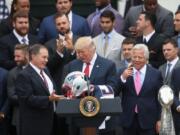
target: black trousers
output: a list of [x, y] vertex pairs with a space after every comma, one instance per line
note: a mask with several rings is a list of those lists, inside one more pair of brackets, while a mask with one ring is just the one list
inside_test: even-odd
[[139, 123], [138, 116], [138, 114], [135, 114], [134, 119], [130, 127], [128, 128], [123, 128], [123, 135], [156, 135], [155, 129], [155, 125], [153, 129], [142, 129]]

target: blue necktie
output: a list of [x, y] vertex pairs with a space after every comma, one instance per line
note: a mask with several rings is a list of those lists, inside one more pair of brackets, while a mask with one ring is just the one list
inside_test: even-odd
[[25, 38], [21, 38], [23, 39], [21, 40], [23, 44], [26, 44], [26, 39]]
[[172, 64], [170, 63], [168, 63], [167, 66], [167, 70], [164, 81], [166, 85], [168, 83], [168, 79], [170, 75], [170, 71], [171, 73], [170, 69]]

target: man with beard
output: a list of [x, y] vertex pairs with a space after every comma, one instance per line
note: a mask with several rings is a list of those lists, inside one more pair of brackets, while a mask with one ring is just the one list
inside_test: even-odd
[[12, 22], [14, 13], [21, 10], [22, 11], [24, 11], [28, 13], [29, 15], [29, 33], [37, 35], [37, 34], [39, 27], [40, 22], [37, 19], [30, 15], [30, 0], [12, 0], [11, 8], [10, 12], [11, 10], [9, 17], [1, 21], [0, 26], [0, 37], [4, 36], [12, 32], [13, 28]]
[[[52, 76], [56, 85], [57, 90], [58, 94], [62, 94], [61, 88], [62, 80], [62, 76], [64, 65], [76, 58], [76, 55], [74, 49], [74, 44], [78, 37], [77, 35], [74, 35], [70, 29], [70, 22], [65, 14], [59, 13], [57, 13], [54, 17], [56, 28], [59, 34], [58, 33], [57, 38], [54, 38], [47, 42], [45, 45], [48, 49], [49, 55], [49, 60], [47, 65]], [[68, 127], [65, 122], [65, 119], [63, 118], [59, 118], [58, 123], [59, 124], [58, 126], [59, 134], [65, 135], [69, 134], [66, 132], [68, 131], [67, 127]]]
[[14, 48], [16, 44], [23, 44], [32, 45], [38, 42], [37, 38], [29, 33], [29, 24], [28, 13], [23, 11], [18, 11], [14, 14], [13, 19], [13, 27], [14, 27], [13, 31], [9, 34], [1, 38], [0, 39], [0, 66], [5, 68], [9, 70], [13, 68], [16, 64], [14, 60], [14, 55], [13, 57], [14, 52]]
[[115, 16], [114, 25], [114, 29], [119, 33], [123, 32], [122, 31], [123, 25], [123, 19], [122, 17], [117, 10], [114, 9], [111, 5], [111, 0], [95, 0], [96, 10], [97, 11], [95, 11], [89, 15], [87, 19], [89, 26], [91, 30], [91, 36], [95, 37], [96, 36], [102, 32], [103, 31], [100, 25], [100, 16], [103, 11], [108, 10], [112, 11]]
[[70, 32], [70, 23], [67, 16], [65, 14], [57, 13], [54, 17], [56, 28], [59, 34], [58, 33], [57, 38], [54, 38], [47, 42], [45, 45], [48, 49], [49, 54], [49, 58], [48, 67], [53, 78], [57, 86], [59, 92], [61, 93], [60, 90], [62, 82], [61, 81], [62, 71], [64, 66], [62, 66], [68, 63], [68, 62], [72, 60], [76, 57], [73, 44], [74, 44], [78, 37], [78, 36], [73, 34], [71, 30]]
[[9, 71], [8, 75], [7, 88], [8, 93], [8, 97], [10, 101], [10, 104], [12, 108], [12, 116], [11, 127], [12, 135], [19, 135], [19, 109], [18, 98], [15, 89], [15, 83], [17, 76], [19, 73], [21, 71], [26, 67], [29, 61], [29, 55], [28, 50], [29, 50], [27, 45], [19, 45], [19, 44], [15, 46], [14, 55], [14, 59], [16, 63], [17, 66], [13, 68], [13, 69]]
[[[57, 13], [63, 13], [67, 15], [69, 19], [70, 24], [70, 28], [74, 34], [81, 36], [85, 36], [90, 34], [90, 31], [86, 20], [82, 17], [72, 12], [72, 0], [56, 0], [56, 7]], [[40, 26], [40, 31], [39, 29], [38, 37], [41, 43], [44, 43], [51, 39], [56, 37], [58, 34], [58, 32], [55, 25], [54, 18], [54, 14], [49, 16], [48, 16], [44, 18]]]

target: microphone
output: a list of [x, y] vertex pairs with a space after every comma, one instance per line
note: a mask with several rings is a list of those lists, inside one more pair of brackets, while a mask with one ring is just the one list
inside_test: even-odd
[[84, 78], [87, 83], [87, 89], [88, 87], [87, 93], [89, 97], [91, 93], [90, 88], [90, 78], [86, 75], [85, 74]]

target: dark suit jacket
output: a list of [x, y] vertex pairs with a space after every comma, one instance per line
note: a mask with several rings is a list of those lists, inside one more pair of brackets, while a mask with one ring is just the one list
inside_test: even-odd
[[0, 112], [6, 113], [5, 114], [6, 116], [8, 109], [7, 93], [7, 87], [6, 89], [7, 85], [6, 87], [7, 83], [7, 71], [5, 69], [1, 68], [0, 69]]
[[165, 83], [169, 85], [171, 84], [171, 77], [172, 73], [175, 68], [180, 67], [180, 60], [178, 60], [171, 72], [167, 80], [167, 82], [165, 82], [165, 77], [166, 73], [167, 63], [164, 64], [159, 67], [159, 69], [161, 72], [164, 82]]
[[[66, 49], [65, 49], [63, 53], [64, 57], [62, 58], [56, 51], [56, 39], [54, 39], [56, 38], [52, 39], [46, 43], [45, 42], [45, 46], [48, 48], [49, 56], [48, 65], [47, 63], [48, 69], [49, 69], [52, 76], [56, 84], [58, 93], [61, 94], [62, 94], [61, 91], [62, 80], [62, 76], [64, 65], [71, 61], [72, 60], [76, 58], [76, 53], [75, 53], [72, 55], [70, 51]], [[73, 44], [75, 43], [78, 38], [78, 36], [74, 35], [73, 36]]]
[[136, 93], [133, 76], [128, 77], [125, 83], [122, 82], [120, 78], [120, 77], [122, 73], [119, 73], [117, 77], [119, 87], [119, 91], [116, 91], [116, 94], [122, 91], [122, 107], [123, 109], [122, 118], [121, 122], [122, 126], [127, 128], [131, 125], [134, 118], [135, 112], [135, 107], [137, 104], [138, 108], [138, 117], [140, 124], [141, 128], [146, 129], [155, 128], [155, 124], [160, 118], [160, 106], [157, 98], [159, 89], [162, 85], [162, 80], [161, 73], [157, 70], [147, 65], [147, 68], [143, 84], [140, 92], [138, 96]]
[[[165, 63], [165, 59], [162, 51], [162, 45], [164, 41], [164, 37], [160, 36], [160, 35], [156, 33], [154, 34], [153, 34], [149, 41], [148, 41], [146, 45], [147, 45], [148, 48], [150, 53], [149, 58], [149, 65], [150, 63], [153, 67], [157, 68], [164, 63]], [[137, 43], [143, 43], [143, 37], [141, 37], [143, 36], [139, 37], [136, 39]]]
[[1, 121], [0, 122], [0, 134], [3, 135], [7, 135], [8, 130], [8, 126], [7, 124], [9, 116], [9, 107], [8, 103], [7, 90], [6, 86], [7, 82], [7, 71], [5, 69], [1, 68], [0, 69], [0, 112], [4, 113], [5, 114], [5, 118]]
[[[115, 83], [114, 77], [116, 73], [116, 71], [115, 64], [111, 61], [106, 59], [99, 56], [97, 56], [97, 58], [93, 67], [90, 77], [90, 84], [97, 85], [109, 85], [113, 87]], [[65, 77], [68, 73], [70, 73], [74, 71], [82, 71], [83, 63], [83, 62], [77, 59], [75, 60], [74, 60], [65, 66], [67, 67], [64, 68], [65, 72], [64, 70]], [[97, 94], [98, 96], [98, 93]]]
[[175, 95], [174, 100], [172, 107], [172, 111], [174, 119], [175, 127], [179, 129], [180, 132], [180, 113], [178, 113], [176, 109], [178, 108], [176, 107], [180, 105], [179, 93], [180, 91], [180, 67], [177, 68], [173, 70], [175, 71], [172, 72], [171, 85], [173, 92], [174, 90], [174, 97]]
[[18, 66], [15, 67], [11, 70], [10, 70], [8, 74], [7, 85], [7, 92], [10, 105], [12, 108], [12, 122], [10, 122], [14, 125], [16, 125], [16, 127], [20, 124], [18, 123], [17, 122], [19, 118], [19, 107], [18, 98], [17, 94], [15, 90], [15, 84], [17, 76], [22, 70], [22, 67]]
[[[0, 67], [4, 67], [4, 68], [9, 70], [13, 68], [16, 65], [14, 61], [14, 49], [15, 45], [20, 43], [16, 37], [13, 33], [12, 31], [11, 33], [1, 38], [0, 39]], [[32, 44], [38, 43], [38, 38], [37, 40], [36, 36], [29, 34], [28, 33], [29, 45], [34, 45]]]
[[[53, 38], [56, 38], [58, 34], [58, 32], [55, 25], [54, 19], [54, 15], [50, 15], [52, 16], [45, 17], [42, 22], [40, 26], [40, 31], [39, 29], [38, 37], [41, 43], [44, 43], [48, 41]], [[90, 35], [90, 31], [87, 21], [82, 17], [73, 13], [72, 14], [72, 25], [71, 29], [73, 33], [73, 34], [77, 35], [82, 36]]]
[[[16, 91], [19, 99], [20, 119], [20, 134], [23, 135], [51, 135], [52, 130], [53, 126], [53, 117], [54, 113], [53, 108], [53, 103], [49, 101], [48, 96], [50, 96], [49, 90], [48, 90], [43, 81], [36, 71], [35, 71], [30, 65], [26, 68], [18, 75], [16, 83]], [[48, 72], [45, 73], [52, 79], [51, 78]]]
[[[12, 17], [9, 16], [9, 17], [1, 21], [0, 26], [0, 37], [2, 37], [6, 35], [11, 33], [13, 29], [12, 22]], [[29, 33], [34, 34], [32, 35], [37, 35], [39, 28], [40, 21], [36, 19], [31, 16], [29, 16]]]

